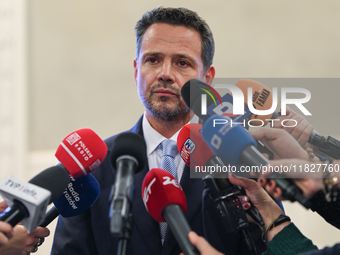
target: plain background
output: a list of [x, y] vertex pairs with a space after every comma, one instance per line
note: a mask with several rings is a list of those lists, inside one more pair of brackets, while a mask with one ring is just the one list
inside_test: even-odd
[[[54, 153], [61, 140], [70, 133], [81, 128], [91, 128], [103, 139], [130, 128], [142, 114], [144, 109], [138, 98], [133, 76], [133, 60], [135, 56], [135, 46], [134, 25], [143, 13], [157, 6], [185, 7], [196, 11], [209, 25], [213, 31], [216, 47], [214, 62], [217, 78], [332, 78], [339, 78], [340, 54], [339, 48], [340, 42], [340, 2], [334, 1], [299, 0], [275, 1], [218, 1], [160, 1], [150, 0], [140, 1], [82, 0], [36, 1], [3, 0], [0, 9], [0, 28], [5, 30], [0, 37], [0, 133], [1, 173], [2, 179], [9, 174], [26, 181], [35, 174], [57, 162]], [[310, 108], [313, 116], [308, 119], [320, 133], [340, 138], [337, 115], [337, 97], [340, 91], [339, 86], [326, 86], [321, 79], [308, 86], [303, 79], [301, 86], [312, 90]], [[339, 241], [338, 230], [325, 223], [319, 216], [305, 210], [300, 205], [287, 202], [285, 206], [287, 213], [306, 236], [312, 239], [320, 248]], [[48, 254], [53, 237], [49, 237], [36, 254]], [[19, 83], [9, 74], [12, 69], [21, 74]], [[12, 23], [16, 30], [5, 28], [8, 20], [18, 21], [20, 25]], [[14, 51], [18, 46], [23, 51]], [[54, 224], [50, 228], [53, 236]], [[18, 57], [12, 59], [10, 53]], [[15, 114], [18, 106], [20, 114]]]

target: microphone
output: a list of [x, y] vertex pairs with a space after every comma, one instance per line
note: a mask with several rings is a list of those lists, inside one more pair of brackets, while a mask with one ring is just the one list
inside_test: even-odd
[[142, 183], [142, 194], [144, 205], [151, 216], [158, 222], [164, 222], [166, 221], [184, 254], [189, 255], [200, 254], [194, 245], [192, 245], [188, 237], [188, 233], [192, 230], [191, 229], [184, 215], [187, 210], [187, 204], [185, 195], [179, 183], [171, 174], [164, 170], [156, 168], [149, 170]]
[[[203, 138], [215, 154], [223, 159], [235, 164], [243, 164], [247, 166], [254, 166], [257, 171], [269, 163], [269, 160], [260, 153], [257, 149], [255, 140], [246, 129], [238, 125], [236, 126], [231, 126], [230, 118], [223, 116], [218, 117], [226, 119], [222, 127], [215, 123], [215, 117], [211, 116], [204, 124], [202, 130], [202, 136]], [[302, 192], [291, 180], [284, 178], [280, 178], [281, 174], [274, 173], [271, 176], [275, 177], [276, 185], [281, 188], [283, 196], [293, 202], [297, 201], [309, 209], [311, 205], [309, 200], [303, 196]]]
[[[109, 218], [110, 216], [110, 231], [115, 235], [122, 235], [123, 232], [129, 232], [132, 225], [130, 212], [132, 205], [132, 200], [134, 188], [133, 184], [134, 174], [139, 172], [143, 169], [147, 159], [146, 152], [146, 145], [143, 137], [135, 133], [130, 132], [126, 132], [117, 136], [110, 156], [111, 164], [117, 168], [115, 183], [112, 188], [110, 198], [111, 202]], [[126, 233], [125, 239], [128, 239], [129, 233]]]
[[59, 145], [55, 154], [56, 157], [64, 167], [65, 167], [72, 177], [77, 178], [86, 175], [96, 169], [102, 163], [105, 158], [107, 154], [107, 147], [105, 143], [95, 132], [90, 129], [81, 129], [71, 133], [71, 134], [64, 138], [64, 139]]
[[[237, 87], [243, 92], [246, 107], [249, 108], [248, 103], [248, 88], [251, 87], [253, 95], [252, 96], [252, 103], [254, 108], [258, 110], [269, 110], [273, 105], [273, 98], [272, 91], [266, 86], [256, 81], [248, 79], [239, 79], [235, 85]], [[267, 125], [270, 119], [274, 119], [282, 115], [276, 110], [272, 113], [267, 115], [260, 115], [252, 114], [250, 118], [251, 119], [262, 120], [259, 122], [253, 122], [252, 125], [255, 126]], [[276, 108], [278, 104], [276, 104], [275, 109]]]
[[[272, 103], [272, 92], [269, 88], [262, 84], [256, 81], [248, 79], [241, 79], [234, 85], [241, 89], [244, 95], [245, 103], [247, 103], [248, 91], [248, 87], [252, 88], [252, 100], [254, 108], [260, 110], [267, 110], [271, 107]], [[340, 141], [330, 136], [326, 137], [318, 134], [314, 130], [309, 137], [308, 142], [313, 145], [317, 146], [321, 152], [335, 159], [340, 159]], [[265, 125], [271, 120], [275, 119], [281, 115], [279, 111], [275, 111], [275, 112], [269, 115], [257, 115], [253, 114], [250, 118], [255, 119], [262, 120], [264, 125]], [[251, 124], [255, 126], [263, 124], [261, 123], [255, 122]]]
[[53, 166], [43, 171], [35, 176], [27, 183], [19, 180], [10, 176], [5, 179], [0, 185], [0, 193], [8, 205], [11, 209], [4, 215], [0, 219], [12, 225], [13, 227], [20, 222], [21, 222], [29, 233], [31, 232], [43, 221], [45, 212], [48, 204], [56, 200], [63, 192], [69, 181], [69, 175], [65, 169], [59, 166]]
[[54, 202], [54, 206], [49, 209], [45, 215], [45, 220], [40, 225], [41, 227], [45, 227], [51, 223], [54, 219], [60, 215], [66, 218], [75, 216], [80, 214], [92, 206], [97, 199], [100, 193], [100, 187], [98, 181], [91, 175], [86, 175], [86, 176], [75, 178], [70, 177], [70, 180], [66, 188], [61, 196]]
[[[225, 225], [226, 230], [230, 233], [237, 232], [235, 231], [249, 226], [243, 209], [241, 203], [238, 203], [237, 194], [244, 190], [241, 187], [231, 184], [228, 178], [214, 178], [208, 174], [203, 179], [206, 188], [208, 188], [221, 222]], [[182, 127], [178, 135], [177, 142], [178, 149], [181, 156], [185, 163], [191, 168], [198, 166], [208, 166], [221, 169], [226, 168], [224, 164], [219, 157], [217, 157], [203, 139], [201, 134], [202, 126], [203, 125], [191, 123]], [[251, 217], [261, 225], [264, 224], [261, 216], [256, 208], [253, 206], [247, 211]], [[230, 172], [228, 171], [223, 175], [226, 176]]]
[[223, 164], [219, 158], [214, 154], [210, 148], [201, 137], [201, 133], [202, 125], [200, 124], [190, 123], [182, 127], [178, 135], [177, 140], [177, 146], [179, 153], [184, 161], [190, 168], [194, 169], [198, 167], [206, 165], [207, 166], [216, 166], [216, 164]]
[[[181, 90], [182, 96], [187, 105], [201, 120], [205, 120], [210, 116], [216, 115], [229, 116], [233, 121], [238, 122], [243, 121], [245, 126], [246, 121], [250, 116], [252, 114], [248, 108], [249, 107], [244, 106], [244, 115], [232, 115], [233, 105], [233, 98], [229, 93], [225, 94], [221, 99], [220, 97], [217, 91], [216, 91], [210, 86], [201, 81], [195, 79], [191, 79], [184, 84]], [[275, 155], [259, 141], [257, 141], [257, 145], [260, 152], [267, 154], [270, 159]], [[202, 96], [208, 94], [212, 95], [213, 92], [218, 98], [219, 104], [216, 99], [214, 102], [213, 96], [205, 97], [207, 102], [202, 102]], [[204, 104], [209, 105], [206, 112], [202, 113], [202, 109]], [[204, 88], [209, 88], [212, 92], [211, 92]]]

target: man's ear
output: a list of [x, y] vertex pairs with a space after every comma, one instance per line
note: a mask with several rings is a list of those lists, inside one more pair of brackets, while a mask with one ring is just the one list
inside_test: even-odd
[[215, 68], [212, 64], [207, 70], [204, 77], [205, 77], [205, 82], [209, 85], [211, 85], [213, 80], [215, 76]]
[[136, 85], [137, 85], [137, 76], [138, 72], [137, 63], [137, 59], [136, 57], [133, 61], [134, 73], [134, 77]]

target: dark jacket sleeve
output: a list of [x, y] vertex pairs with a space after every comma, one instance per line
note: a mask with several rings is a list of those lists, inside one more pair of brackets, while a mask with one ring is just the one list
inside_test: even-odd
[[333, 200], [328, 202], [325, 198], [325, 195], [323, 191], [318, 191], [311, 199], [311, 201], [313, 205], [311, 209], [316, 212], [321, 216], [329, 223], [339, 229], [340, 229], [340, 216], [339, 218], [340, 212], [340, 192], [338, 192], [336, 199]]
[[52, 247], [51, 255], [80, 255], [78, 254], [87, 255], [96, 255], [97, 251], [93, 236], [92, 237], [90, 212], [89, 210], [77, 216], [68, 218], [64, 218], [59, 215], [57, 226], [55, 232], [54, 239]]

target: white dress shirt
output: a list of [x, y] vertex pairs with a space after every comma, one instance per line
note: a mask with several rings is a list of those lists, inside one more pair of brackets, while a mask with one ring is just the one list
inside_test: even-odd
[[[146, 144], [149, 169], [158, 168], [160, 167], [162, 158], [162, 149], [160, 143], [168, 138], [163, 136], [152, 127], [146, 117], [144, 112], [143, 121], [143, 129], [144, 137]], [[178, 182], [180, 182], [184, 170], [185, 164], [179, 153], [175, 156], [175, 162], [177, 169]], [[198, 118], [196, 115], [187, 123], [198, 123]], [[170, 139], [175, 141], [177, 144], [177, 138], [180, 130], [174, 134]]]

